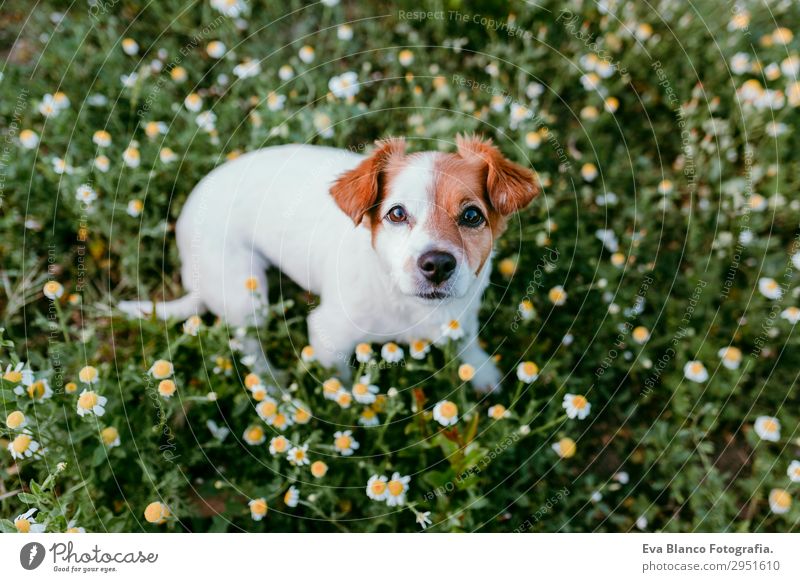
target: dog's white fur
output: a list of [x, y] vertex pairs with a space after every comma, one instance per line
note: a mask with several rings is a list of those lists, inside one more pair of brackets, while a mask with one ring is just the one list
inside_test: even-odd
[[[324, 365], [345, 369], [358, 342], [407, 342], [420, 339], [441, 339], [443, 326], [456, 318], [465, 331], [459, 358], [475, 367], [474, 386], [485, 391], [498, 388], [502, 376], [489, 356], [478, 344], [478, 308], [489, 279], [491, 260], [487, 260], [477, 274], [468, 267], [462, 248], [437, 240], [435, 231], [425, 226], [432, 207], [435, 151], [413, 155], [393, 181], [381, 205], [381, 214], [400, 201], [416, 221], [414, 228], [385, 227], [373, 242], [370, 229], [355, 226], [330, 195], [331, 185], [344, 173], [357, 167], [366, 157], [345, 150], [305, 145], [289, 145], [268, 148], [246, 154], [214, 170], [197, 185], [183, 208], [176, 227], [177, 242], [182, 263], [182, 281], [188, 295], [171, 302], [121, 301], [119, 308], [133, 317], [155, 313], [162, 318], [185, 318], [208, 309], [235, 326], [259, 323], [260, 303], [266, 301], [266, 269], [274, 265], [301, 286], [320, 296], [321, 301], [308, 318], [309, 338], [317, 359]], [[447, 284], [450, 297], [439, 300], [422, 299], [416, 295], [426, 282], [414, 267], [420, 254], [433, 250], [447, 250], [456, 257], [458, 266]], [[252, 276], [259, 283], [256, 293], [249, 291], [244, 283]]]

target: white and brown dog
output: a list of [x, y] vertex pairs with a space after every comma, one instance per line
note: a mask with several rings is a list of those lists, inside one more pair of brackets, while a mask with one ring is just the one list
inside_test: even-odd
[[[404, 139], [382, 140], [368, 157], [345, 150], [303, 145], [269, 147], [244, 155], [215, 169], [197, 185], [185, 205], [175, 228], [182, 265], [182, 283], [189, 293], [178, 300], [160, 303], [127, 301], [118, 306], [130, 316], [156, 315], [162, 318], [185, 318], [208, 309], [234, 326], [257, 323], [262, 304], [266, 301], [266, 268], [273, 266], [322, 299], [307, 319], [310, 343], [320, 363], [345, 369], [358, 342], [438, 340], [451, 321], [458, 320], [464, 333], [459, 358], [475, 367], [474, 386], [485, 391], [498, 388], [502, 375], [478, 342], [478, 314], [481, 297], [489, 281], [494, 240], [504, 231], [507, 217], [527, 205], [538, 192], [532, 171], [506, 159], [490, 140], [458, 136], [456, 153], [427, 152], [406, 154]], [[245, 286], [250, 277], [258, 283], [255, 293]]]

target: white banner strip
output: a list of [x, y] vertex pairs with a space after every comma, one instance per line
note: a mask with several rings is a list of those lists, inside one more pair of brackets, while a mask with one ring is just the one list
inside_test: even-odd
[[790, 534], [353, 534], [103, 534], [18, 535], [11, 534], [0, 536], [0, 568], [4, 580], [42, 580], [96, 578], [119, 581], [172, 580], [193, 576], [202, 581], [237, 582], [247, 580], [236, 575], [263, 576], [265, 580], [344, 582], [373, 578], [381, 580], [459, 580], [500, 580], [512, 577], [533, 580], [578, 580], [580, 575], [592, 580], [676, 580], [765, 581], [800, 580], [800, 537]]

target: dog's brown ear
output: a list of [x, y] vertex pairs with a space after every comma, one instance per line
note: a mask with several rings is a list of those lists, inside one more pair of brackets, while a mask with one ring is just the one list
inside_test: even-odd
[[466, 159], [472, 159], [479, 163], [485, 164], [487, 173], [486, 183], [489, 200], [492, 205], [501, 215], [505, 216], [520, 210], [529, 204], [539, 192], [539, 187], [532, 171], [507, 159], [492, 143], [491, 139], [486, 139], [476, 136], [457, 135], [456, 140], [459, 155]]
[[403, 157], [405, 150], [405, 140], [401, 138], [389, 138], [389, 139], [377, 141], [375, 151], [355, 168], [346, 172], [337, 178], [330, 190], [332, 196], [342, 211], [352, 219], [355, 225], [359, 225], [367, 213], [377, 204], [381, 186], [381, 175], [390, 160], [396, 156]]

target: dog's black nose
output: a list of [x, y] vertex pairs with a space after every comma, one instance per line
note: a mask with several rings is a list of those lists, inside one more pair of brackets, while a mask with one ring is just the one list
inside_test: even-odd
[[454, 256], [447, 252], [435, 251], [429, 251], [420, 256], [418, 263], [419, 268], [428, 280], [436, 284], [441, 283], [449, 278], [456, 268], [456, 260]]

